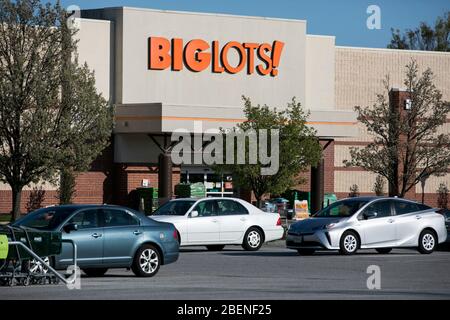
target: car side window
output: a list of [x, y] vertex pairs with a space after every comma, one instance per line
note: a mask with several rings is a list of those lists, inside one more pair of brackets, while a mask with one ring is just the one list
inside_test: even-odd
[[381, 218], [391, 216], [391, 201], [387, 200], [380, 200], [382, 201], [377, 201], [369, 205], [364, 211], [365, 212], [371, 212], [376, 213], [376, 217], [374, 218]]
[[129, 213], [123, 210], [115, 209], [102, 209], [104, 216], [104, 226], [106, 227], [125, 226], [132, 226], [139, 225], [139, 220], [135, 217]]
[[99, 227], [98, 216], [98, 210], [85, 210], [78, 213], [73, 217], [70, 219], [68, 223], [72, 223], [77, 225], [77, 230], [86, 229], [97, 228]]
[[216, 201], [214, 200], [207, 200], [201, 202], [197, 204], [193, 210], [198, 212], [198, 216], [201, 217], [216, 216], [217, 214], [216, 205]]
[[242, 205], [236, 201], [230, 200], [217, 200], [217, 203], [218, 215], [241, 215], [248, 214], [248, 212], [246, 208]]
[[421, 210], [417, 204], [409, 202], [403, 201], [394, 201], [395, 214], [397, 215], [401, 215], [414, 212], [419, 211]]

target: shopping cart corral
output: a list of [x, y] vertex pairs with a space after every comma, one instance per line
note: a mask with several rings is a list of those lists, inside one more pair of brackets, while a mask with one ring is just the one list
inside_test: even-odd
[[0, 226], [0, 286], [11, 286], [20, 285], [25, 286], [39, 284], [57, 284], [61, 282], [67, 284], [71, 284], [75, 282], [75, 277], [67, 277], [61, 274], [51, 266], [51, 262], [52, 256], [61, 254], [62, 243], [65, 242], [72, 244], [73, 248], [73, 267], [74, 273], [77, 269], [77, 247], [73, 240], [62, 239], [61, 232], [44, 231], [22, 227], [15, 227], [9, 226]]

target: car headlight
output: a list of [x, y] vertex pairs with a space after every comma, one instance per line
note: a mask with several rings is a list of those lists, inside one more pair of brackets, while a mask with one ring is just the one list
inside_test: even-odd
[[325, 227], [325, 229], [329, 230], [335, 227], [336, 225], [336, 223], [329, 223], [331, 224], [327, 224]]

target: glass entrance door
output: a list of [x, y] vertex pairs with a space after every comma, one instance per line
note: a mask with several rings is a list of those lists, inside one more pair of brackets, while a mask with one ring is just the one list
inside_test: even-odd
[[232, 174], [227, 174], [219, 175], [213, 172], [210, 168], [204, 167], [181, 167], [181, 183], [196, 183], [200, 182], [204, 184], [206, 189], [206, 197], [233, 197], [234, 195], [233, 183], [232, 178]]

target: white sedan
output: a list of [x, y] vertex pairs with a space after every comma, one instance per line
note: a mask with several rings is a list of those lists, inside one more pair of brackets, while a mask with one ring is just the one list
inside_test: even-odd
[[178, 199], [170, 201], [159, 208], [151, 217], [155, 220], [174, 224], [179, 232], [180, 246], [191, 246], [204, 245], [210, 250], [222, 250], [225, 245], [241, 245], [245, 250], [256, 251], [266, 242], [281, 239], [284, 233], [279, 214], [264, 212], [246, 201], [234, 198], [206, 198], [201, 200], [191, 199]]

